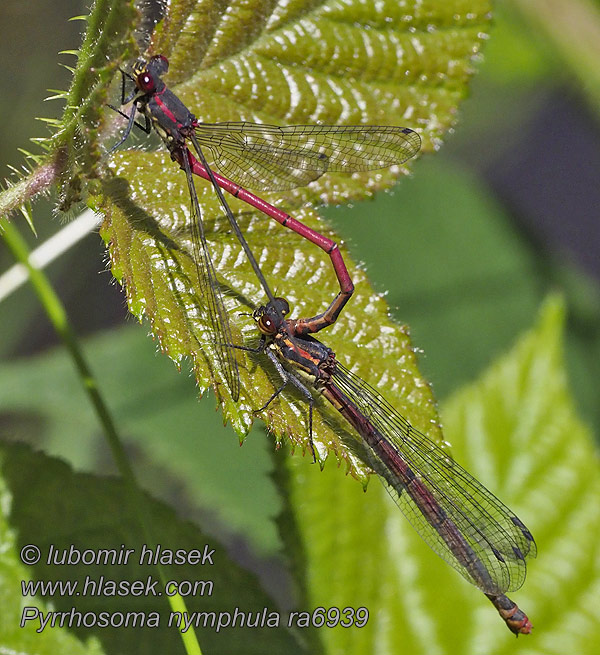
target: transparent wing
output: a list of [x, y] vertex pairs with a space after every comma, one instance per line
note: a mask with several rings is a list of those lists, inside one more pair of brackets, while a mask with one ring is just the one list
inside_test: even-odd
[[387, 126], [337, 126], [317, 125], [277, 126], [244, 122], [227, 122], [215, 124], [199, 123], [196, 127], [196, 136], [201, 145], [207, 147], [212, 153], [214, 166], [226, 176], [243, 186], [257, 190], [284, 190], [308, 184], [327, 172], [355, 172], [383, 168], [403, 163], [419, 151], [421, 144], [420, 136], [410, 128]]
[[526, 576], [526, 558], [536, 556], [536, 546], [530, 531], [505, 505], [431, 440], [415, 429], [379, 394], [368, 384], [338, 363], [332, 375], [334, 385], [345, 394], [361, 415], [366, 419], [358, 431], [369, 446], [371, 467], [381, 476], [389, 493], [416, 530], [433, 550], [460, 572], [465, 578], [488, 594], [495, 595], [520, 588]]
[[209, 338], [214, 345], [219, 367], [227, 381], [233, 400], [238, 401], [240, 391], [239, 372], [234, 351], [230, 346], [233, 342], [228, 314], [225, 308], [216, 273], [210, 255], [201, 218], [201, 214], [187, 155], [182, 157], [191, 199], [191, 229], [193, 248], [193, 255], [197, 271], [198, 280], [201, 292], [201, 301], [205, 303], [202, 309], [210, 324], [212, 333]]

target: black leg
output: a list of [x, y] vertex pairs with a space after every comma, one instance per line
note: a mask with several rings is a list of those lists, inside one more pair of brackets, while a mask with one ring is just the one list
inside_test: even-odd
[[[107, 156], [113, 152], [127, 140], [132, 130], [134, 125], [147, 134], [150, 134], [152, 127], [151, 122], [148, 116], [144, 115], [145, 124], [143, 125], [135, 120], [137, 108], [135, 101], [130, 114], [126, 114], [118, 108], [110, 104], [107, 106], [128, 120], [128, 125], [121, 139], [108, 151]], [[135, 79], [130, 74], [119, 68], [122, 76], [121, 89], [121, 106], [125, 105], [134, 100], [139, 92], [137, 86], [134, 87], [130, 94], [126, 96], [125, 81], [127, 77], [135, 83]]]
[[254, 411], [254, 413], [259, 413], [267, 409], [274, 399], [278, 397], [289, 383], [295, 386], [304, 397], [309, 406], [309, 443], [314, 462], [316, 463], [316, 452], [314, 447], [313, 434], [313, 414], [314, 398], [306, 386], [292, 374], [285, 369], [272, 351], [265, 348], [266, 342], [266, 336], [262, 334], [260, 342], [257, 348], [228, 344], [230, 347], [249, 352], [257, 353], [266, 352], [283, 381], [282, 385], [276, 390], [262, 407]]
[[125, 78], [127, 77], [135, 84], [135, 80], [132, 75], [122, 69], [118, 69], [121, 73], [122, 77], [121, 92], [121, 105], [127, 104], [128, 102], [132, 101], [135, 96], [137, 92], [137, 88], [134, 88], [130, 94], [126, 98], [125, 91]]
[[150, 134], [152, 128], [150, 119], [145, 115], [145, 126], [143, 126], [135, 120], [136, 110], [135, 104], [132, 108], [130, 116], [111, 105], [107, 105], [112, 109], [129, 120], [127, 127], [121, 139], [107, 152], [107, 157], [111, 154], [125, 142], [129, 136], [132, 130], [134, 125], [143, 130], [146, 134]]
[[261, 335], [261, 337], [258, 347], [254, 348], [246, 346], [242, 346], [233, 344], [222, 344], [225, 346], [240, 350], [255, 353], [261, 353], [265, 351], [266, 338], [265, 335]]
[[[152, 128], [150, 119], [146, 116], [144, 116], [145, 120], [145, 126], [134, 120], [134, 125], [141, 130], [147, 134], [151, 134]], [[123, 112], [118, 108], [110, 104], [106, 105], [111, 109], [125, 118], [130, 119], [130, 115]]]
[[131, 114], [127, 115], [122, 112], [117, 110], [120, 114], [129, 119], [127, 127], [121, 139], [107, 152], [107, 156], [111, 155], [112, 153], [126, 141], [130, 134], [132, 129], [135, 122], [136, 107], [134, 105], [131, 110]]

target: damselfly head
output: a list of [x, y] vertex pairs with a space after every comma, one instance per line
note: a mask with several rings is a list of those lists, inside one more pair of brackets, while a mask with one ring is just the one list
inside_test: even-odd
[[162, 55], [155, 55], [147, 61], [142, 59], [137, 61], [133, 68], [133, 72], [136, 80], [136, 84], [141, 91], [147, 94], [152, 93], [157, 89], [159, 83], [162, 83], [161, 76], [168, 71], [169, 65], [167, 58]]
[[258, 329], [264, 334], [268, 336], [273, 336], [278, 332], [282, 324], [283, 317], [289, 312], [289, 304], [286, 299], [278, 297], [274, 299], [274, 302], [270, 302], [265, 306], [261, 306], [254, 311], [253, 316], [257, 323]]

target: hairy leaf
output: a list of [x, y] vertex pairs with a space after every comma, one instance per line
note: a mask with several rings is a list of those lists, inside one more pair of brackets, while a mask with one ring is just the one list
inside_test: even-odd
[[[488, 1], [417, 2], [312, 2], [172, 2], [151, 40], [151, 51], [165, 53], [172, 64], [167, 81], [201, 122], [243, 120], [272, 123], [398, 124], [420, 130], [426, 150], [432, 150], [452, 123], [487, 28], [490, 8]], [[263, 363], [265, 358], [237, 352], [242, 386], [240, 403], [233, 403], [214, 357], [215, 342], [202, 310], [204, 302], [196, 277], [190, 240], [189, 203], [185, 178], [161, 145], [156, 152], [128, 150], [113, 155], [97, 204], [107, 216], [101, 233], [109, 245], [113, 274], [125, 285], [130, 309], [138, 318], [148, 318], [163, 350], [178, 364], [186, 355], [193, 359], [200, 391], [215, 385], [226, 417], [241, 435], [248, 431], [256, 409], [262, 407], [278, 384], [276, 373]], [[429, 388], [418, 373], [407, 331], [388, 320], [385, 302], [370, 289], [363, 273], [343, 252], [357, 291], [336, 325], [322, 337], [347, 366], [353, 366], [375, 386], [383, 386], [389, 399], [421, 429], [438, 438], [435, 409]], [[335, 276], [324, 252], [230, 197], [229, 202], [274, 292], [289, 298], [294, 318], [322, 313], [338, 291]], [[235, 343], [256, 344], [257, 331], [248, 313], [266, 299], [209, 186], [200, 180], [196, 185], [212, 257], [222, 287]], [[349, 175], [327, 174], [306, 188], [264, 197], [319, 231], [334, 237], [307, 203], [353, 201], [392, 184], [403, 169]], [[286, 434], [303, 447], [307, 444], [306, 403], [285, 392], [262, 414], [278, 438]], [[330, 450], [347, 462], [354, 475], [364, 478], [364, 468], [341, 442], [346, 437], [336, 418], [336, 431], [326, 427], [333, 419], [324, 408], [314, 425], [321, 461]]]

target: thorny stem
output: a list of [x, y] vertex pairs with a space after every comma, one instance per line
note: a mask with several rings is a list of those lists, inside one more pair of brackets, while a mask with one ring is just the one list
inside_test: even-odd
[[58, 156], [52, 160], [39, 166], [28, 175], [17, 182], [8, 186], [5, 190], [0, 193], [0, 217], [4, 217], [33, 199], [38, 195], [47, 191], [56, 180], [57, 180], [60, 166]]

